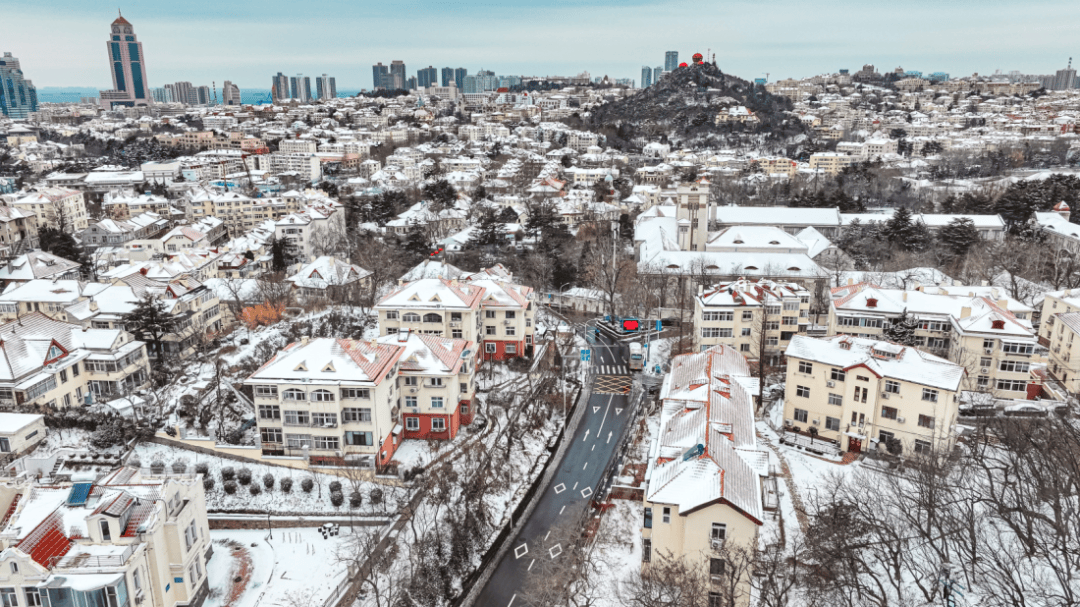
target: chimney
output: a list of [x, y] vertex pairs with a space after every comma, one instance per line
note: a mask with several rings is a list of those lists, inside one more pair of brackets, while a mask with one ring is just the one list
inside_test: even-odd
[[308, 345], [309, 341], [310, 341], [308, 336], [302, 336], [300, 342], [300, 343], [302, 347]]
[[908, 298], [908, 293], [909, 292], [905, 291], [903, 293], [903, 301], [906, 302], [907, 302]]
[[971, 316], [971, 307], [967, 306], [965, 306], [961, 308], [960, 318], [963, 319], [967, 318]]
[[995, 303], [1000, 307], [1003, 309], [1007, 310], [1008, 308], [1008, 299], [998, 299]]
[[853, 278], [848, 278], [847, 281], [847, 286], [850, 286], [854, 284], [854, 282]]
[[96, 301], [91, 297], [89, 300], [89, 309], [91, 312], [95, 312], [99, 310], [99, 307]]
[[698, 294], [699, 296], [703, 295], [704, 289], [704, 285], [698, 285]]
[[1070, 212], [1070, 208], [1064, 201], [1060, 201], [1058, 204], [1053, 207], [1053, 211], [1059, 214], [1066, 222], [1070, 221], [1071, 214]]

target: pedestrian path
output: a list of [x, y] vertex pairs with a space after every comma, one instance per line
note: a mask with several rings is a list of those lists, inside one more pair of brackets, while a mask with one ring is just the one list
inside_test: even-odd
[[595, 365], [597, 372], [601, 375], [630, 375], [628, 367], [622, 363], [618, 365]]

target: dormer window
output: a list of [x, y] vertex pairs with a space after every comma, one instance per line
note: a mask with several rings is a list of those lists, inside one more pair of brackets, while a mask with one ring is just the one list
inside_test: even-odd
[[1005, 328], [1005, 321], [1003, 320], [993, 320], [992, 323], [992, 329], [1000, 330]]
[[781, 244], [779, 242], [774, 240], [775, 241], [770, 241], [769, 244], [773, 245], [777, 245]]

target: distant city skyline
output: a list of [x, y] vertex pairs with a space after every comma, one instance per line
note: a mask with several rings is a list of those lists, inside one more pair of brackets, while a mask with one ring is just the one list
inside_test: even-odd
[[[722, 69], [748, 80], [770, 74], [770, 80], [858, 69], [867, 62], [886, 72], [898, 67], [926, 72], [944, 71], [955, 77], [1014, 70], [1031, 74], [1050, 74], [1065, 67], [1069, 56], [1077, 56], [1069, 26], [1080, 19], [1080, 3], [997, 1], [978, 5], [933, 3], [923, 0], [898, 5], [877, 0], [845, 0], [825, 6], [782, 0], [767, 4], [722, 4], [710, 1], [687, 5], [653, 0], [510, 0], [497, 6], [475, 0], [463, 0], [452, 5], [413, 0], [391, 6], [365, 6], [363, 12], [340, 0], [313, 5], [249, 0], [203, 5], [197, 14], [188, 7], [156, 0], [141, 0], [123, 13], [137, 28], [147, 56], [147, 86], [154, 89], [172, 82], [222, 83], [227, 79], [241, 88], [265, 89], [274, 73], [334, 74], [341, 89], [373, 88], [371, 65], [398, 58], [410, 67], [408, 78], [420, 67], [466, 67], [471, 74], [483, 68], [500, 75], [573, 75], [587, 70], [594, 76], [640, 80], [643, 65], [663, 65], [666, 51], [714, 53]], [[113, 87], [100, 37], [117, 12], [86, 0], [55, 0], [47, 5], [22, 4], [5, 8], [4, 49], [21, 59], [23, 71], [40, 87], [86, 86], [107, 89]], [[539, 22], [560, 24], [554, 37], [536, 38], [535, 27]], [[475, 35], [479, 23], [486, 36], [479, 40]], [[355, 37], [356, 27], [362, 27], [366, 36]], [[372, 18], [382, 25], [371, 29]]]

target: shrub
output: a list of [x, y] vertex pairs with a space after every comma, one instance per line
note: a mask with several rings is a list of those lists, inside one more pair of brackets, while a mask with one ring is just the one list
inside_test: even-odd
[[289, 477], [286, 477], [281, 480], [279, 484], [281, 491], [288, 494], [291, 490], [293, 484], [293, 480]]
[[249, 491], [252, 496], [256, 496], [260, 494], [262, 491], [258, 484], [253, 484], [249, 487]]
[[234, 479], [236, 475], [235, 470], [232, 466], [228, 466], [221, 469], [221, 476], [223, 481], [229, 481]]
[[252, 477], [252, 473], [250, 469], [243, 466], [237, 473], [237, 479], [241, 484], [246, 485], [250, 484]]
[[213, 478], [209, 476], [203, 476], [203, 482], [204, 490], [209, 491], [213, 489], [215, 485], [215, 482]]
[[314, 482], [311, 477], [307, 477], [302, 480], [301, 485], [302, 490], [306, 493], [310, 493], [314, 487]]
[[373, 504], [381, 504], [383, 500], [384, 496], [382, 489], [377, 487], [372, 489], [369, 493], [369, 501]]
[[99, 449], [107, 449], [123, 442], [124, 438], [124, 428], [120, 421], [109, 421], [109, 422], [98, 426], [91, 435], [89, 440], [92, 447]]
[[360, 507], [362, 503], [362, 497], [360, 491], [355, 491], [350, 494], [349, 499], [349, 508], [356, 509]]
[[342, 491], [342, 483], [336, 480], [329, 483], [328, 487], [331, 493], [336, 493], [334, 492], [341, 493]]
[[209, 471], [209, 467], [207, 463], [203, 462], [195, 464], [195, 470], [197, 474], [207, 475]]
[[331, 492], [330, 498], [332, 505], [336, 508], [341, 506], [344, 502], [344, 498], [343, 494], [339, 491], [335, 492]]
[[273, 489], [275, 482], [274, 476], [270, 473], [266, 473], [263, 477], [262, 481], [267, 491], [271, 491]]
[[403, 479], [407, 482], [411, 481], [418, 476], [424, 473], [424, 469], [422, 466], [414, 466], [412, 469], [406, 470], [403, 474]]
[[136, 456], [132, 456], [128, 461], [127, 465], [133, 467], [137, 468], [141, 468], [142, 462], [140, 458]]
[[172, 463], [171, 467], [173, 472], [177, 474], [181, 474], [186, 472], [187, 467], [187, 463], [181, 460], [177, 460]]
[[226, 494], [232, 495], [236, 493], [238, 487], [236, 482], [233, 480], [226, 480], [223, 485], [223, 488]]
[[164, 462], [160, 460], [153, 460], [150, 465], [152, 472], [156, 474], [164, 472], [165, 466]]

